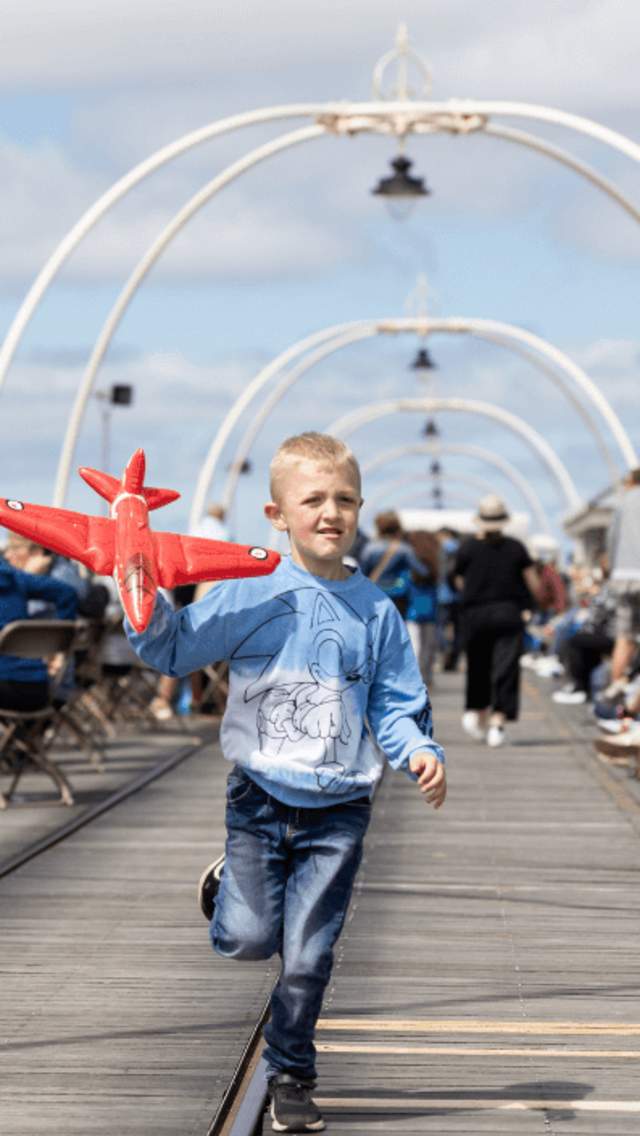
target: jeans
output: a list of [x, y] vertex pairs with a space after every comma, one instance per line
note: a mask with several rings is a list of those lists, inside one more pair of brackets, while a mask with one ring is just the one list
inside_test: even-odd
[[272, 996], [270, 1019], [264, 1030], [268, 1079], [284, 1071], [306, 1081], [316, 1079], [314, 1033], [333, 962], [333, 947], [342, 929], [362, 851], [363, 840], [372, 811], [368, 797], [329, 808], [298, 808], [286, 806], [263, 791], [247, 774], [235, 766], [228, 778], [226, 813], [227, 838], [225, 863], [210, 930], [214, 951], [226, 958], [258, 960], [281, 954], [281, 974]]

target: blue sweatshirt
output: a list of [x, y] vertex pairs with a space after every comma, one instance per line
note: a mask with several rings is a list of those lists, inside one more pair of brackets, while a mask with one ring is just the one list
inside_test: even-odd
[[[77, 593], [68, 585], [52, 578], [23, 572], [14, 568], [0, 556], [0, 627], [17, 620], [25, 620], [28, 616], [28, 600], [33, 599], [44, 599], [54, 604], [57, 618], [74, 620], [77, 608]], [[0, 654], [0, 681], [11, 682], [46, 682], [48, 677], [46, 665], [41, 660], [24, 658]]]
[[[381, 775], [384, 753], [393, 768], [406, 770], [412, 753], [426, 749], [444, 762], [443, 750], [431, 738], [431, 706], [404, 625], [392, 603], [357, 569], [347, 581], [333, 581], [311, 575], [285, 557], [272, 575], [217, 584], [202, 600], [175, 613], [160, 594], [148, 629], [139, 635], [128, 625], [129, 640], [142, 659], [168, 675], [184, 676], [214, 661], [228, 660], [230, 668], [229, 698], [221, 729], [221, 742], [225, 758], [243, 767], [259, 785], [285, 804], [301, 807], [324, 807], [371, 794]], [[367, 722], [379, 748], [370, 739]]]

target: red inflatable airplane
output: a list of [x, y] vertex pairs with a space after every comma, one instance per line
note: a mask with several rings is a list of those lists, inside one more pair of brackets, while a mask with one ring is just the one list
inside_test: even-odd
[[126, 614], [136, 631], [143, 631], [151, 618], [158, 586], [172, 588], [180, 584], [270, 574], [280, 561], [280, 555], [267, 549], [168, 533], [154, 533], [149, 528], [147, 512], [165, 505], [181, 496], [174, 490], [144, 486], [145, 454], [140, 448], [131, 457], [120, 480], [103, 472], [83, 467], [79, 471], [84, 480], [111, 504], [109, 519], [61, 509], [29, 504], [15, 499], [0, 499], [0, 524], [55, 552], [79, 561], [100, 575], [114, 575]]

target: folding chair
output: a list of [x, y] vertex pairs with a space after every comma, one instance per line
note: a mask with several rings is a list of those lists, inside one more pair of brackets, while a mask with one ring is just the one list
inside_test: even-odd
[[58, 714], [55, 723], [47, 729], [47, 742], [71, 733], [76, 745], [82, 749], [95, 767], [103, 771], [105, 757], [104, 738], [115, 738], [116, 732], [93, 692], [102, 679], [102, 670], [99, 657], [104, 633], [104, 623], [100, 620], [81, 620], [76, 623], [77, 633], [73, 645], [74, 685], [62, 704], [57, 700]]
[[60, 793], [60, 803], [71, 806], [75, 800], [69, 782], [57, 765], [47, 756], [44, 735], [57, 713], [54, 703], [56, 691], [73, 648], [78, 626], [75, 621], [33, 619], [11, 622], [0, 630], [0, 653], [25, 658], [49, 660], [59, 655], [63, 658], [56, 677], [50, 679], [47, 705], [41, 709], [26, 711], [0, 708], [0, 725], [5, 730], [0, 740], [0, 757], [10, 754], [12, 778], [8, 791], [0, 794], [0, 808], [6, 808], [11, 800], [23, 773], [31, 766], [47, 774], [53, 781]]

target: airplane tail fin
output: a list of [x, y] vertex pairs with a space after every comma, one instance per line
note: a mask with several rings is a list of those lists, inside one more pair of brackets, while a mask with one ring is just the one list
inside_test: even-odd
[[80, 467], [78, 472], [83, 479], [101, 496], [111, 503], [121, 489], [121, 481], [114, 477], [101, 471], [85, 467]]
[[[123, 485], [122, 481], [104, 472], [86, 467], [81, 467], [79, 471], [80, 475], [97, 493], [111, 503], [119, 493], [123, 491]], [[180, 493], [172, 489], [151, 487], [142, 487], [139, 491], [145, 500], [149, 510], [157, 509], [176, 500], [180, 497]]]
[[179, 492], [171, 489], [149, 487], [142, 490], [143, 494], [149, 510], [157, 509], [181, 497]]

